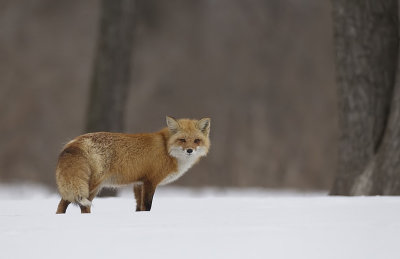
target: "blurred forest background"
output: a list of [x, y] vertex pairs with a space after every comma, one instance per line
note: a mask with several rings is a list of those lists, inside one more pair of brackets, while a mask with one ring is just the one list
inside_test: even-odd
[[[209, 156], [174, 184], [187, 186], [256, 187], [315, 189], [330, 189], [336, 172], [338, 142], [337, 101], [334, 72], [331, 7], [329, 1], [307, 0], [302, 1], [258, 0], [241, 1], [237, 0], [176, 0], [172, 1], [138, 0], [136, 4], [136, 19], [131, 80], [125, 116], [125, 133], [156, 131], [165, 125], [165, 115], [195, 118], [212, 117], [211, 130], [212, 147]], [[86, 111], [88, 107], [89, 91], [99, 24], [100, 2], [95, 0], [81, 1], [74, 0], [66, 1], [43, 0], [27, 1], [0, 0], [0, 182], [33, 182], [55, 187], [54, 172], [58, 154], [64, 143], [85, 131]]]

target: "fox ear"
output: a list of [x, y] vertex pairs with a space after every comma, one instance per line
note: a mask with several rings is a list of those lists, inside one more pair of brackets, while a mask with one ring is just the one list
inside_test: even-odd
[[178, 122], [175, 118], [167, 116], [166, 117], [166, 121], [169, 131], [173, 134], [175, 134], [178, 130], [180, 127]]
[[210, 131], [210, 118], [204, 118], [200, 120], [197, 123], [197, 128], [201, 130], [206, 136], [208, 136]]

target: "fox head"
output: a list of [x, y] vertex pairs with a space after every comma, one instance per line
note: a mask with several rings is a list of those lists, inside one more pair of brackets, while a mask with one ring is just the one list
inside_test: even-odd
[[168, 116], [166, 118], [168, 129], [170, 133], [170, 137], [168, 141], [168, 151], [170, 155], [174, 157], [179, 159], [192, 158], [199, 158], [206, 155], [208, 152], [210, 145], [209, 135], [210, 131], [210, 118], [204, 118], [199, 120], [181, 119], [178, 120]]

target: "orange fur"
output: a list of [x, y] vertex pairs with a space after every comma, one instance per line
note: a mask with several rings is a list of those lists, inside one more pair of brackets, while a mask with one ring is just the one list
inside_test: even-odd
[[155, 189], [160, 184], [168, 183], [177, 179], [202, 157], [207, 154], [210, 146], [209, 136], [210, 126], [210, 119], [195, 120], [183, 119], [177, 120], [167, 116], [167, 127], [158, 132], [141, 134], [129, 134], [104, 132], [90, 133], [79, 136], [65, 145], [59, 157], [56, 172], [56, 180], [59, 192], [62, 198], [57, 209], [57, 213], [64, 213], [71, 202], [80, 205], [82, 213], [90, 213], [91, 202], [103, 186], [110, 186], [115, 187], [135, 183], [134, 190], [137, 203], [137, 210], [150, 210]]

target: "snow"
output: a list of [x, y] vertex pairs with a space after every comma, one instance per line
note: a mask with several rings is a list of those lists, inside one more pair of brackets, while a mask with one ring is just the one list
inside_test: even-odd
[[92, 214], [81, 215], [78, 208], [70, 206], [66, 215], [54, 215], [59, 198], [56, 194], [39, 188], [11, 186], [0, 186], [0, 258], [255, 258], [399, 258], [398, 246], [400, 233], [400, 197], [328, 197], [322, 193], [277, 192], [260, 190], [224, 190], [210, 189], [200, 190], [161, 188], [156, 193], [151, 212], [134, 212], [135, 202], [130, 190], [123, 190], [122, 197], [102, 199], [98, 198], [93, 201]]

